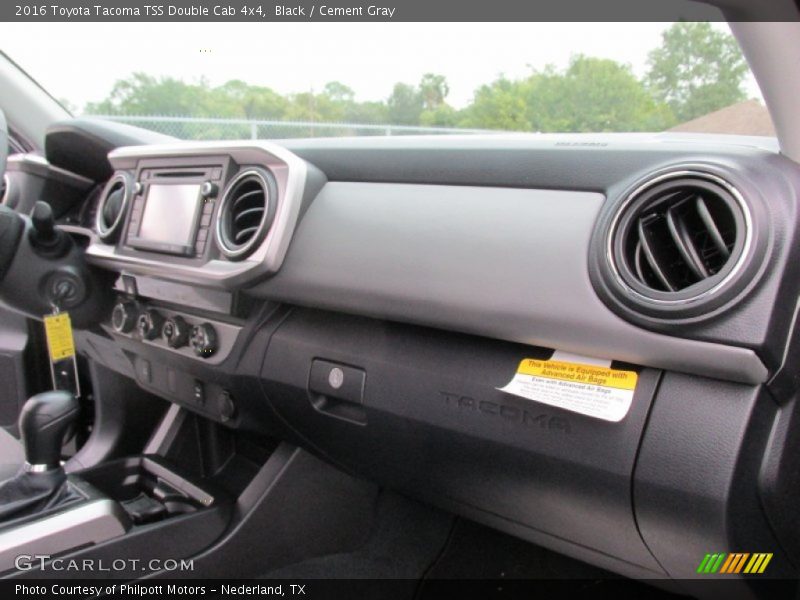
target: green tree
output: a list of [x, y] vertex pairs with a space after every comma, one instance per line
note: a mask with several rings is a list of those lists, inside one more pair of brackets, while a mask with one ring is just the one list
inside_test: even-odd
[[533, 74], [523, 85], [527, 98], [527, 119], [534, 130], [545, 132], [599, 132], [661, 130], [672, 124], [673, 118], [668, 107], [655, 101], [643, 85], [635, 76], [630, 67], [611, 60], [578, 55], [572, 58], [569, 67], [562, 73], [557, 72], [551, 67]]
[[650, 52], [648, 63], [649, 69], [645, 80], [648, 87], [656, 99], [669, 105], [678, 120], [683, 122], [746, 99], [743, 84], [748, 68], [735, 39], [728, 33], [714, 29], [709, 23], [697, 22], [680, 22], [673, 25], [663, 33], [661, 46]]
[[380, 124], [389, 122], [387, 107], [385, 103], [380, 101], [368, 101], [366, 102], [354, 102], [348, 105], [347, 104], [344, 120], [353, 123]]
[[249, 119], [280, 119], [284, 117], [288, 107], [287, 99], [268, 87], [252, 86], [240, 80], [231, 80], [209, 92], [217, 98], [217, 106], [216, 110], [218, 114], [225, 114], [229, 112], [235, 112], [239, 116]]
[[420, 117], [423, 110], [423, 99], [420, 93], [414, 86], [404, 83], [396, 83], [390, 96], [387, 101], [387, 115], [391, 124], [408, 125], [415, 125], [419, 123]]
[[529, 131], [533, 129], [528, 116], [528, 99], [525, 82], [519, 81], [514, 81], [502, 76], [490, 84], [485, 84], [476, 90], [472, 102], [464, 111], [458, 125], [464, 127], [505, 130], [512, 131]]
[[428, 127], [454, 127], [458, 124], [459, 118], [459, 112], [448, 104], [444, 103], [434, 108], [424, 110], [420, 115], [419, 124]]
[[429, 111], [434, 111], [444, 104], [445, 100], [449, 93], [449, 86], [444, 76], [431, 73], [427, 73], [422, 76], [419, 86], [419, 92], [421, 96], [424, 110]]
[[[308, 121], [310, 126], [300, 129], [270, 130], [273, 135], [305, 136], [357, 134], [357, 128], [316, 126], [316, 123], [356, 123], [418, 125], [437, 127], [465, 127], [517, 131], [570, 132], [659, 130], [674, 124], [675, 117], [668, 103], [656, 99], [628, 66], [609, 60], [579, 55], [572, 58], [567, 68], [562, 70], [549, 66], [520, 79], [511, 79], [503, 76], [478, 88], [469, 106], [458, 111], [446, 102], [450, 88], [444, 76], [426, 72], [416, 86], [398, 82], [385, 102], [357, 102], [352, 88], [339, 81], [328, 82], [321, 90], [282, 95], [268, 87], [252, 85], [240, 80], [231, 80], [215, 88], [202, 80], [192, 83], [169, 77], [157, 78], [140, 72], [117, 81], [106, 99], [87, 106], [87, 112], [97, 114], [153, 115], [197, 117], [229, 117], [251, 120]], [[141, 125], [166, 132], [187, 139], [217, 139], [251, 136], [251, 124], [183, 123], [154, 122]]]
[[203, 81], [197, 84], [189, 84], [171, 77], [158, 78], [142, 73], [135, 73], [129, 78], [116, 81], [108, 98], [101, 102], [87, 105], [87, 112], [94, 113], [145, 115], [195, 115], [202, 114], [207, 103], [207, 84]]
[[[325, 120], [323, 116], [329, 112], [327, 104], [331, 101], [313, 92], [313, 91], [292, 94], [289, 98], [289, 105], [286, 116], [287, 119], [293, 121], [320, 121]], [[325, 107], [320, 105], [325, 103]]]
[[628, 66], [609, 60], [578, 55], [572, 58], [567, 70], [559, 71], [551, 65], [519, 81], [501, 77], [491, 84], [483, 86], [476, 91], [472, 104], [465, 110], [460, 125], [469, 127], [521, 131], [556, 132], [588, 132], [660, 130], [672, 123], [674, 119], [668, 107], [655, 101]]
[[337, 81], [333, 81], [326, 84], [323, 89], [323, 94], [333, 101], [346, 104], [354, 102], [355, 93], [349, 86]]

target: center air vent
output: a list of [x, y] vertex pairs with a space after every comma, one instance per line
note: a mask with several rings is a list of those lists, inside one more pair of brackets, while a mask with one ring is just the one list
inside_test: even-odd
[[658, 176], [638, 187], [622, 202], [613, 217], [608, 232], [606, 253], [611, 267], [615, 286], [621, 286], [626, 304], [647, 310], [675, 313], [688, 306], [696, 308], [715, 297], [728, 296], [745, 263], [752, 238], [752, 226], [749, 208], [737, 190], [724, 179], [708, 173], [692, 171], [681, 171]]
[[110, 179], [100, 198], [96, 219], [96, 227], [98, 235], [103, 241], [113, 241], [119, 232], [122, 221], [133, 190], [133, 183], [131, 177], [127, 173], [119, 172]]
[[254, 251], [263, 240], [270, 227], [274, 217], [277, 195], [275, 182], [271, 174], [264, 170], [255, 168], [242, 171], [231, 181], [223, 195], [219, 216], [216, 226], [217, 242], [221, 252], [230, 259], [235, 260], [244, 258]]

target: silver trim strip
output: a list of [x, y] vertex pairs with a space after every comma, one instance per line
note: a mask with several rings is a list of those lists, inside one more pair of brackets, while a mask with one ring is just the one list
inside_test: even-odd
[[[126, 216], [133, 192], [131, 178], [129, 175], [120, 172], [113, 175], [104, 188], [98, 203], [95, 226], [99, 238], [104, 240], [110, 238], [117, 230]], [[113, 223], [107, 226], [104, 222], [103, 215], [104, 207], [110, 195], [111, 191], [116, 183], [122, 183], [123, 187], [123, 198], [121, 207], [119, 212]]]
[[181, 425], [186, 417], [186, 410], [179, 405], [171, 403], [169, 408], [145, 447], [143, 451], [144, 454], [158, 454], [166, 452], [176, 436]]
[[[257, 169], [246, 169], [239, 172], [228, 184], [222, 195], [214, 230], [216, 243], [220, 251], [229, 258], [237, 258], [246, 254], [250, 251], [261, 235], [269, 214], [270, 203], [276, 202], [271, 196], [269, 184], [265, 178]], [[266, 200], [263, 214], [257, 231], [248, 242], [240, 247], [233, 249], [228, 248], [222, 229], [223, 215], [227, 205], [230, 200], [230, 195], [238, 183], [245, 179], [253, 176], [257, 178], [262, 186]]]
[[109, 499], [100, 499], [78, 504], [72, 508], [44, 518], [0, 531], [0, 572], [14, 569], [16, 557], [21, 554], [32, 555], [55, 555], [90, 544], [98, 544], [125, 534], [128, 528], [127, 518], [117, 503]]
[[[691, 169], [685, 169], [666, 172], [647, 180], [628, 194], [623, 202], [617, 208], [606, 237], [606, 257], [612, 273], [617, 282], [628, 294], [648, 303], [673, 306], [692, 303], [717, 293], [735, 278], [746, 262], [752, 243], [753, 230], [750, 208], [737, 188], [724, 179], [706, 171]], [[675, 300], [669, 300], [657, 299], [640, 293], [629, 286], [620, 273], [614, 257], [613, 246], [616, 233], [622, 215], [630, 204], [646, 189], [663, 182], [683, 177], [695, 177], [711, 181], [725, 188], [733, 197], [742, 211], [745, 223], [745, 239], [741, 254], [733, 268], [722, 280], [712, 287], [692, 297]]]
[[54, 466], [46, 464], [31, 464], [26, 461], [23, 464], [23, 471], [31, 473], [43, 473], [57, 469], [58, 465]]

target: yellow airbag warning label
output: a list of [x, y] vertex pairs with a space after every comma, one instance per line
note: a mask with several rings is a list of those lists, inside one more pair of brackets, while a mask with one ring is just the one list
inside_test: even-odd
[[[501, 391], [531, 400], [608, 421], [617, 422], [625, 417], [631, 405], [638, 378], [637, 372], [613, 369], [594, 358], [579, 362], [564, 360], [557, 353], [549, 360], [525, 359], [521, 361], [513, 378]], [[568, 356], [577, 359], [582, 357]]]
[[47, 341], [50, 358], [53, 363], [74, 356], [75, 352], [71, 322], [68, 313], [59, 313], [52, 315], [48, 315], [44, 317], [44, 322]]

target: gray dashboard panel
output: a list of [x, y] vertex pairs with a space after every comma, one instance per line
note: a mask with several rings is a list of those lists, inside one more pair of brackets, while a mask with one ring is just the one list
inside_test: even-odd
[[375, 183], [328, 182], [312, 204], [298, 227], [280, 272], [251, 290], [257, 296], [305, 305], [442, 328], [600, 357], [747, 383], [765, 382], [768, 372], [759, 358], [749, 349], [681, 339], [641, 329], [617, 317], [597, 297], [590, 282], [587, 263], [588, 245], [594, 223], [605, 197], [601, 193], [507, 188]]

